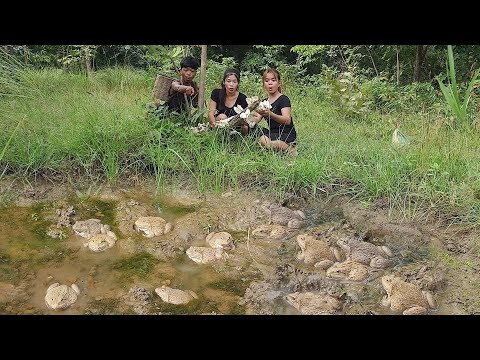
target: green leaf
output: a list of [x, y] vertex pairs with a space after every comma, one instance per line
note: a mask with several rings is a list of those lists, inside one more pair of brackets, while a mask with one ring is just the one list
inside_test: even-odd
[[460, 101], [458, 93], [455, 70], [453, 53], [453, 49], [451, 45], [448, 45], [448, 53], [449, 69], [451, 84], [453, 95], [457, 103], [460, 103]]
[[473, 75], [466, 92], [464, 101], [462, 107], [462, 109], [466, 112], [467, 107], [473, 91], [475, 85], [479, 83], [478, 77], [480, 73], [480, 68], [478, 68]]

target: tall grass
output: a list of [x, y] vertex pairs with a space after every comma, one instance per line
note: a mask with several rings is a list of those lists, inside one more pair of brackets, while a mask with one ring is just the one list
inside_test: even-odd
[[[2, 162], [2, 160], [9, 145], [18, 130], [18, 129], [22, 123], [22, 120], [24, 119], [22, 119], [18, 121], [17, 125], [11, 134], [8, 138], [5, 144], [3, 145], [2, 150], [0, 153], [0, 165]], [[5, 166], [0, 175], [0, 180], [2, 179], [7, 169], [7, 167]]]
[[30, 69], [5, 50], [5, 48], [0, 46], [0, 98], [13, 97], [28, 97], [34, 95], [36, 89], [33, 80], [34, 76], [34, 71]]
[[[29, 81], [30, 79], [30, 73], [27, 68], [12, 56], [2, 47], [0, 47], [0, 100], [4, 98], [15, 98], [28, 96], [33, 90]], [[9, 135], [9, 127], [3, 125], [4, 136], [0, 143], [0, 165], [8, 148], [19, 128], [25, 119], [24, 117], [17, 121], [12, 121], [12, 123], [16, 123], [16, 125]], [[9, 113], [0, 105], [0, 116], [3, 117]], [[1, 180], [7, 169], [5, 165], [0, 175], [0, 180]], [[14, 114], [14, 117], [18, 118], [18, 114]]]
[[[305, 191], [312, 196], [321, 194], [331, 196], [345, 194], [357, 198], [368, 206], [383, 198], [392, 210], [397, 210], [405, 217], [423, 219], [439, 218], [450, 222], [478, 224], [480, 216], [480, 152], [480, 138], [473, 133], [459, 132], [436, 125], [436, 114], [401, 113], [402, 126], [413, 141], [408, 147], [398, 148], [391, 145], [391, 132], [399, 114], [393, 112], [386, 115], [374, 114], [363, 120], [347, 120], [319, 95], [317, 86], [287, 93], [292, 101], [292, 114], [298, 133], [298, 158], [262, 149], [253, 138], [230, 134], [224, 129], [194, 135], [180, 119], [168, 118], [162, 120], [147, 114], [146, 104], [150, 101], [154, 76], [143, 72], [118, 68], [99, 72], [88, 77], [48, 69], [34, 72], [31, 78], [39, 95], [27, 98], [1, 98], [0, 107], [10, 109], [12, 114], [26, 114], [25, 126], [19, 127], [15, 137], [10, 136], [19, 119], [13, 116], [0, 118], [0, 128], [10, 130], [0, 133], [0, 149], [9, 141], [0, 161], [16, 174], [29, 176], [39, 173], [56, 173], [77, 181], [79, 175], [111, 182], [153, 175], [160, 190], [167, 184], [188, 184], [201, 191], [223, 191], [227, 189], [256, 189], [280, 197], [287, 192]], [[242, 84], [253, 87], [255, 80], [261, 84], [261, 78], [242, 78]]]
[[[35, 73], [34, 84], [40, 95], [21, 101], [4, 101], [3, 105], [26, 114], [27, 124], [20, 137], [11, 142], [9, 150], [5, 154], [5, 160], [20, 173], [29, 174], [48, 171], [63, 174], [79, 169], [85, 174], [95, 176], [100, 172], [110, 181], [115, 181], [119, 176], [144, 170], [144, 164], [138, 162], [141, 156], [143, 142], [149, 130], [144, 118], [145, 108], [148, 97], [146, 90], [147, 81], [144, 73], [136, 76], [125, 70], [125, 77], [118, 76], [118, 72], [109, 77], [102, 73], [97, 77], [87, 78], [83, 75], [63, 74], [58, 70], [46, 69]], [[117, 80], [121, 82], [123, 90], [111, 85]], [[3, 120], [7, 127], [11, 120], [7, 115]]]

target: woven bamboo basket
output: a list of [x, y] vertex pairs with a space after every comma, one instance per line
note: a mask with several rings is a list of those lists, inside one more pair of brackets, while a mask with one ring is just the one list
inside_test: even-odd
[[159, 74], [156, 78], [154, 86], [154, 99], [162, 100], [163, 101], [167, 101], [168, 99], [168, 94], [172, 81], [175, 80], [174, 78]]

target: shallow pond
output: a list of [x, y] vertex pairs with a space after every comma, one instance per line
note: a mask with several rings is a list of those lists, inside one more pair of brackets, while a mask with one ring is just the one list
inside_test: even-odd
[[[255, 237], [252, 232], [263, 224], [272, 224], [258, 211], [265, 198], [257, 194], [231, 192], [218, 195], [197, 195], [176, 189], [158, 196], [150, 185], [136, 188], [102, 189], [91, 195], [69, 189], [55, 194], [51, 188], [32, 198], [20, 196], [16, 204], [0, 210], [0, 313], [7, 314], [295, 314], [303, 313], [287, 301], [286, 295], [295, 292], [327, 293], [342, 301], [342, 308], [335, 314], [396, 314], [380, 303], [385, 293], [380, 280], [384, 274], [393, 273], [433, 293], [440, 306], [429, 314], [462, 313], [462, 310], [447, 302], [447, 273], [434, 264], [431, 238], [418, 230], [388, 223], [385, 219], [369, 218], [349, 204], [317, 202], [311, 203], [299, 198], [283, 202], [286, 207], [302, 210], [306, 218], [302, 229], [288, 229], [281, 238]], [[325, 279], [325, 271], [302, 262], [296, 257], [300, 250], [296, 240], [297, 234], [310, 233], [344, 236], [346, 230], [377, 245], [387, 245], [393, 252], [390, 267], [373, 272], [363, 281], [337, 281]], [[205, 264], [194, 263], [185, 253], [190, 246], [205, 246], [205, 239], [209, 232], [225, 231], [231, 234], [235, 248], [216, 261]], [[94, 252], [84, 245], [89, 241], [72, 231], [72, 223], [95, 218], [108, 225], [117, 237], [116, 245], [104, 251]], [[80, 292], [75, 304], [63, 310], [50, 310], [45, 303], [47, 288], [54, 283], [79, 286]], [[134, 229], [133, 224], [139, 216], [158, 216], [173, 224], [173, 232], [149, 238]], [[165, 303], [154, 291], [162, 286], [191, 291], [197, 296], [186, 305]], [[74, 212], [65, 212], [71, 206]]]

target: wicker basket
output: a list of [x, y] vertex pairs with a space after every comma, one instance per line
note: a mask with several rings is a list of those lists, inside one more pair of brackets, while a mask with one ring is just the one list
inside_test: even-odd
[[154, 99], [162, 100], [163, 101], [167, 101], [168, 99], [168, 94], [172, 81], [176, 79], [163, 75], [157, 75], [154, 86]]

